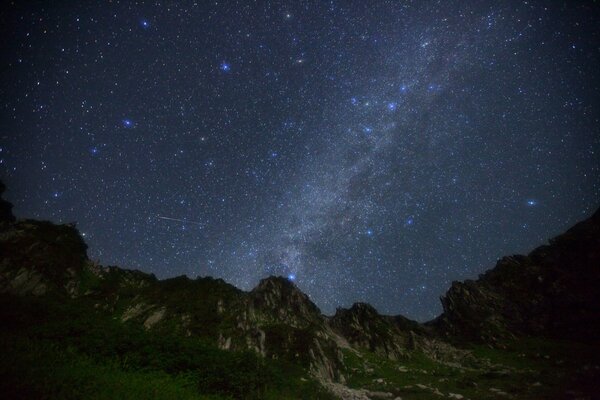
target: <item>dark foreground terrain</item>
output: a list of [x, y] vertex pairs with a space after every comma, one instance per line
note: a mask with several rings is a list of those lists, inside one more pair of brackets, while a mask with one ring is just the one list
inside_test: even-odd
[[600, 399], [600, 212], [526, 256], [506, 257], [476, 281], [455, 282], [443, 298], [444, 313], [435, 320], [423, 325], [400, 316], [382, 316], [368, 304], [358, 303], [329, 317], [323, 315], [310, 299], [285, 278], [269, 277], [248, 293], [217, 279], [179, 277], [162, 281], [142, 272], [102, 266], [87, 259], [85, 243], [73, 225], [57, 225], [44, 221], [18, 220], [12, 215], [10, 202], [0, 201], [0, 398], [11, 399], [396, 399]]

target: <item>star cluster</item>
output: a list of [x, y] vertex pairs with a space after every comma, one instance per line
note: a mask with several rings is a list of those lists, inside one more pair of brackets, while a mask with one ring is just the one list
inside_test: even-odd
[[164, 278], [182, 274], [220, 277], [244, 289], [251, 289], [261, 278], [275, 274], [290, 278], [327, 313], [356, 301], [368, 301], [381, 311], [426, 320], [440, 313], [439, 299], [453, 280], [475, 278], [503, 255], [527, 251], [594, 211], [600, 200], [599, 10], [596, 4], [523, 1], [494, 2], [410, 1], [345, 2], [179, 2], [168, 4], [110, 3], [106, 5], [8, 4], [2, 16], [2, 81], [0, 171], [17, 215], [76, 223], [90, 246], [90, 256], [104, 263], [143, 270]]

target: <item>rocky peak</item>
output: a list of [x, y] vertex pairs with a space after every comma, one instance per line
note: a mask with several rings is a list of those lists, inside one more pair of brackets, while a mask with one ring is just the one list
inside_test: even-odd
[[309, 297], [297, 288], [295, 284], [283, 277], [279, 277], [271, 276], [260, 281], [258, 285], [249, 294], [251, 305], [253, 309], [260, 312], [269, 314], [276, 319], [281, 321], [285, 321], [294, 325], [304, 325], [307, 323], [313, 323], [322, 320], [320, 311], [316, 305], [311, 301]]
[[355, 303], [348, 309], [338, 308], [335, 315], [329, 321], [333, 330], [348, 340], [349, 343], [357, 347], [370, 350], [392, 359], [396, 359], [402, 355], [410, 338], [410, 332], [405, 332], [401, 331], [394, 317], [380, 315], [374, 307], [366, 303]]
[[55, 289], [57, 293], [67, 293], [72, 296], [76, 294], [77, 276], [81, 271], [87, 261], [87, 246], [73, 224], [57, 225], [47, 221], [21, 220], [12, 224], [3, 231], [0, 243], [0, 253], [3, 257], [0, 266], [0, 286], [5, 291], [23, 294], [29, 294], [40, 295]]
[[270, 276], [259, 281], [259, 284], [252, 290], [256, 292], [261, 291], [269, 291], [284, 290], [291, 291], [298, 290], [294, 283], [288, 279], [282, 276]]
[[360, 317], [364, 318], [379, 317], [380, 315], [374, 307], [367, 303], [361, 302], [355, 302], [351, 307], [351, 308], [347, 310], [342, 308], [338, 308], [335, 313], [343, 313], [348, 312], [354, 315], [360, 316]]

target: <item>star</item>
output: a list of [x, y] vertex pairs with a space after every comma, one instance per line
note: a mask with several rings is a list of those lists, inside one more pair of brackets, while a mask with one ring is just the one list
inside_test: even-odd
[[134, 124], [132, 120], [128, 119], [123, 119], [122, 122], [122, 126], [125, 128], [130, 128], [134, 127]]
[[229, 72], [231, 68], [230, 64], [226, 62], [222, 62], [220, 66], [221, 71], [225, 72]]

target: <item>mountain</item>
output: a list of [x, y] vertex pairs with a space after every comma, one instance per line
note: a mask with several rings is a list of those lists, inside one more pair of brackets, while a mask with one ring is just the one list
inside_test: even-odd
[[501, 258], [495, 267], [484, 274], [476, 281], [455, 282], [441, 301], [445, 312], [432, 324], [444, 335], [474, 341], [493, 342], [515, 335], [540, 335], [563, 339], [574, 339], [587, 342], [597, 339], [600, 328], [600, 209], [588, 219], [575, 225], [565, 233], [551, 240], [549, 244], [539, 247], [526, 256], [517, 255]]
[[178, 277], [161, 281], [151, 274], [98, 264], [87, 258], [87, 246], [74, 224], [58, 225], [49, 222], [14, 218], [11, 204], [0, 199], [0, 350], [4, 355], [0, 368], [0, 394], [4, 398], [342, 398], [346, 399], [501, 398], [594, 398], [600, 378], [598, 331], [600, 326], [600, 211], [526, 256], [505, 257], [476, 281], [455, 282], [442, 299], [444, 313], [424, 325], [400, 316], [380, 315], [372, 306], [359, 302], [328, 317], [290, 281], [281, 277], [268, 277], [247, 293], [219, 279]]

